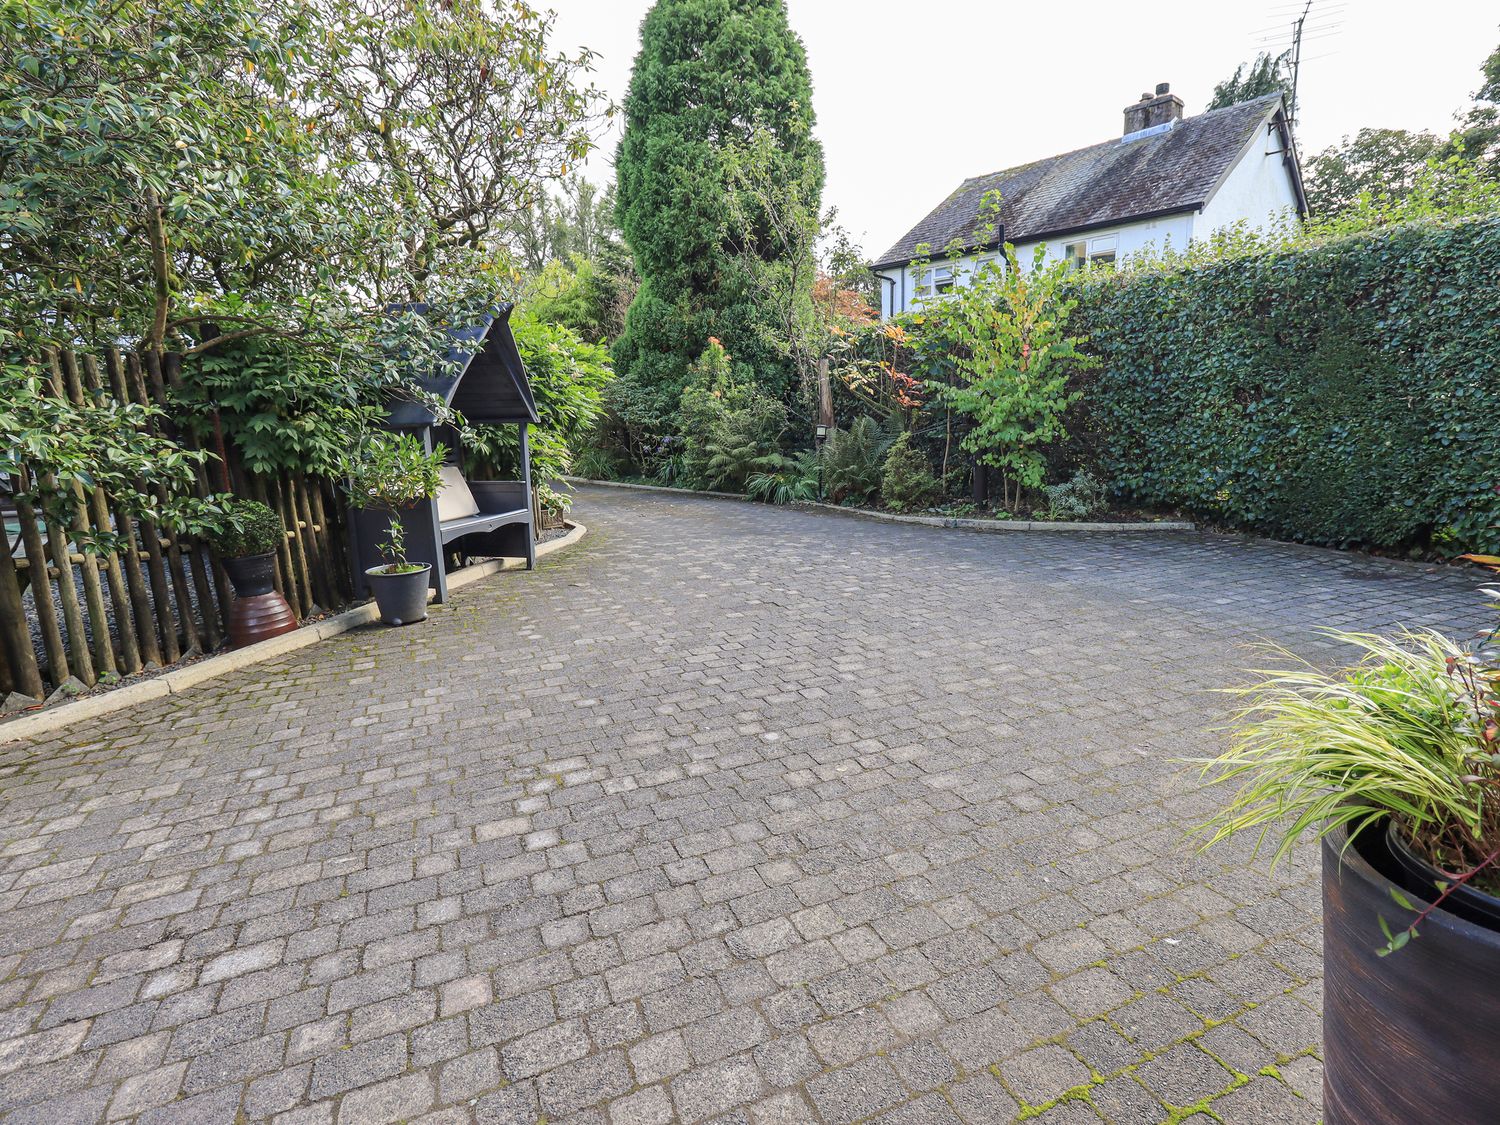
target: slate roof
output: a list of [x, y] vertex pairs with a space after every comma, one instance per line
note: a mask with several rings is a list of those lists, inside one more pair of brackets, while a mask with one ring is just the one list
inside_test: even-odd
[[[449, 328], [448, 366], [443, 370], [415, 380], [424, 391], [437, 396], [459, 411], [469, 423], [495, 424], [539, 421], [529, 381], [509, 323], [515, 305], [505, 302], [473, 326]], [[413, 430], [435, 425], [436, 419], [424, 402], [402, 398], [392, 401], [386, 423], [390, 429]], [[426, 315], [426, 305], [408, 306]]]
[[[1021, 166], [968, 179], [877, 260], [876, 268], [904, 264], [917, 257], [917, 247], [925, 242], [935, 257], [957, 237], [970, 249], [1028, 241], [1049, 235], [1196, 209], [1206, 203], [1248, 141], [1282, 105], [1279, 93], [1176, 121], [1169, 131], [1123, 144], [1119, 138]], [[988, 191], [998, 188], [1002, 194], [1000, 229], [995, 238], [984, 240], [975, 232], [981, 200]]]

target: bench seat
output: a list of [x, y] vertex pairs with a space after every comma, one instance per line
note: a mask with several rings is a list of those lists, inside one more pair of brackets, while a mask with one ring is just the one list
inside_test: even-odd
[[514, 524], [530, 524], [531, 514], [529, 508], [502, 512], [482, 512], [469, 516], [442, 521], [439, 525], [442, 542], [448, 544], [468, 534], [489, 532], [501, 527]]

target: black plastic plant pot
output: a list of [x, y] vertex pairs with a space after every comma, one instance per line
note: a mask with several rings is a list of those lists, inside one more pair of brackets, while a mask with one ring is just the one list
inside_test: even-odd
[[1387, 844], [1386, 825], [1368, 826], [1347, 848], [1348, 836], [1342, 828], [1323, 841], [1324, 957], [1324, 1114], [1327, 1125], [1413, 1125], [1422, 1121], [1450, 1125], [1492, 1125], [1500, 1115], [1500, 931], [1470, 922], [1444, 909], [1433, 910], [1418, 928], [1418, 936], [1385, 957], [1378, 953], [1387, 945], [1381, 918], [1398, 934], [1415, 916], [1391, 897], [1393, 886], [1413, 902], [1437, 897], [1431, 880], [1424, 896], [1408, 890]]
[[[1408, 844], [1395, 822], [1390, 821], [1387, 828], [1385, 841], [1396, 866], [1392, 873], [1399, 883], [1415, 898], [1430, 902], [1439, 891], [1439, 883], [1444, 888], [1451, 886], [1454, 880], [1417, 855]], [[1444, 900], [1443, 909], [1478, 925], [1500, 931], [1500, 899], [1466, 884], [1461, 884]]]
[[248, 598], [270, 593], [274, 588], [274, 553], [267, 553], [237, 558], [224, 558], [222, 563], [237, 597]]
[[399, 626], [424, 621], [427, 616], [430, 564], [422, 564], [419, 568], [408, 572], [389, 573], [384, 565], [365, 570], [382, 620], [386, 625]]

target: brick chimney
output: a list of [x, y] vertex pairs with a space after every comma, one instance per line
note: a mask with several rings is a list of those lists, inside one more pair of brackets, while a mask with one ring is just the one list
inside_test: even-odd
[[1159, 83], [1155, 89], [1155, 94], [1141, 93], [1140, 100], [1124, 109], [1124, 134], [1129, 134], [1154, 126], [1182, 119], [1184, 103], [1180, 97], [1170, 93], [1170, 83]]

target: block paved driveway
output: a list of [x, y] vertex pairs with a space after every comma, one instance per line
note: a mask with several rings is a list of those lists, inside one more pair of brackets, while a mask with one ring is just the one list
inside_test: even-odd
[[594, 489], [577, 504], [591, 535], [532, 574], [508, 573], [471, 587], [417, 628], [361, 631], [31, 746], [0, 748], [0, 1111], [8, 1122], [699, 1122], [1094, 1122], [1310, 1122], [1319, 1118], [1319, 898], [1309, 852], [1271, 877], [1239, 848], [1197, 856], [1182, 836], [1214, 803], [1175, 759], [1215, 750], [1227, 702], [1210, 692], [1254, 659], [1238, 646], [1267, 637], [1325, 659], [1314, 625], [1477, 627], [1483, 608], [1473, 576], [1218, 535], [973, 535], [715, 501]]

